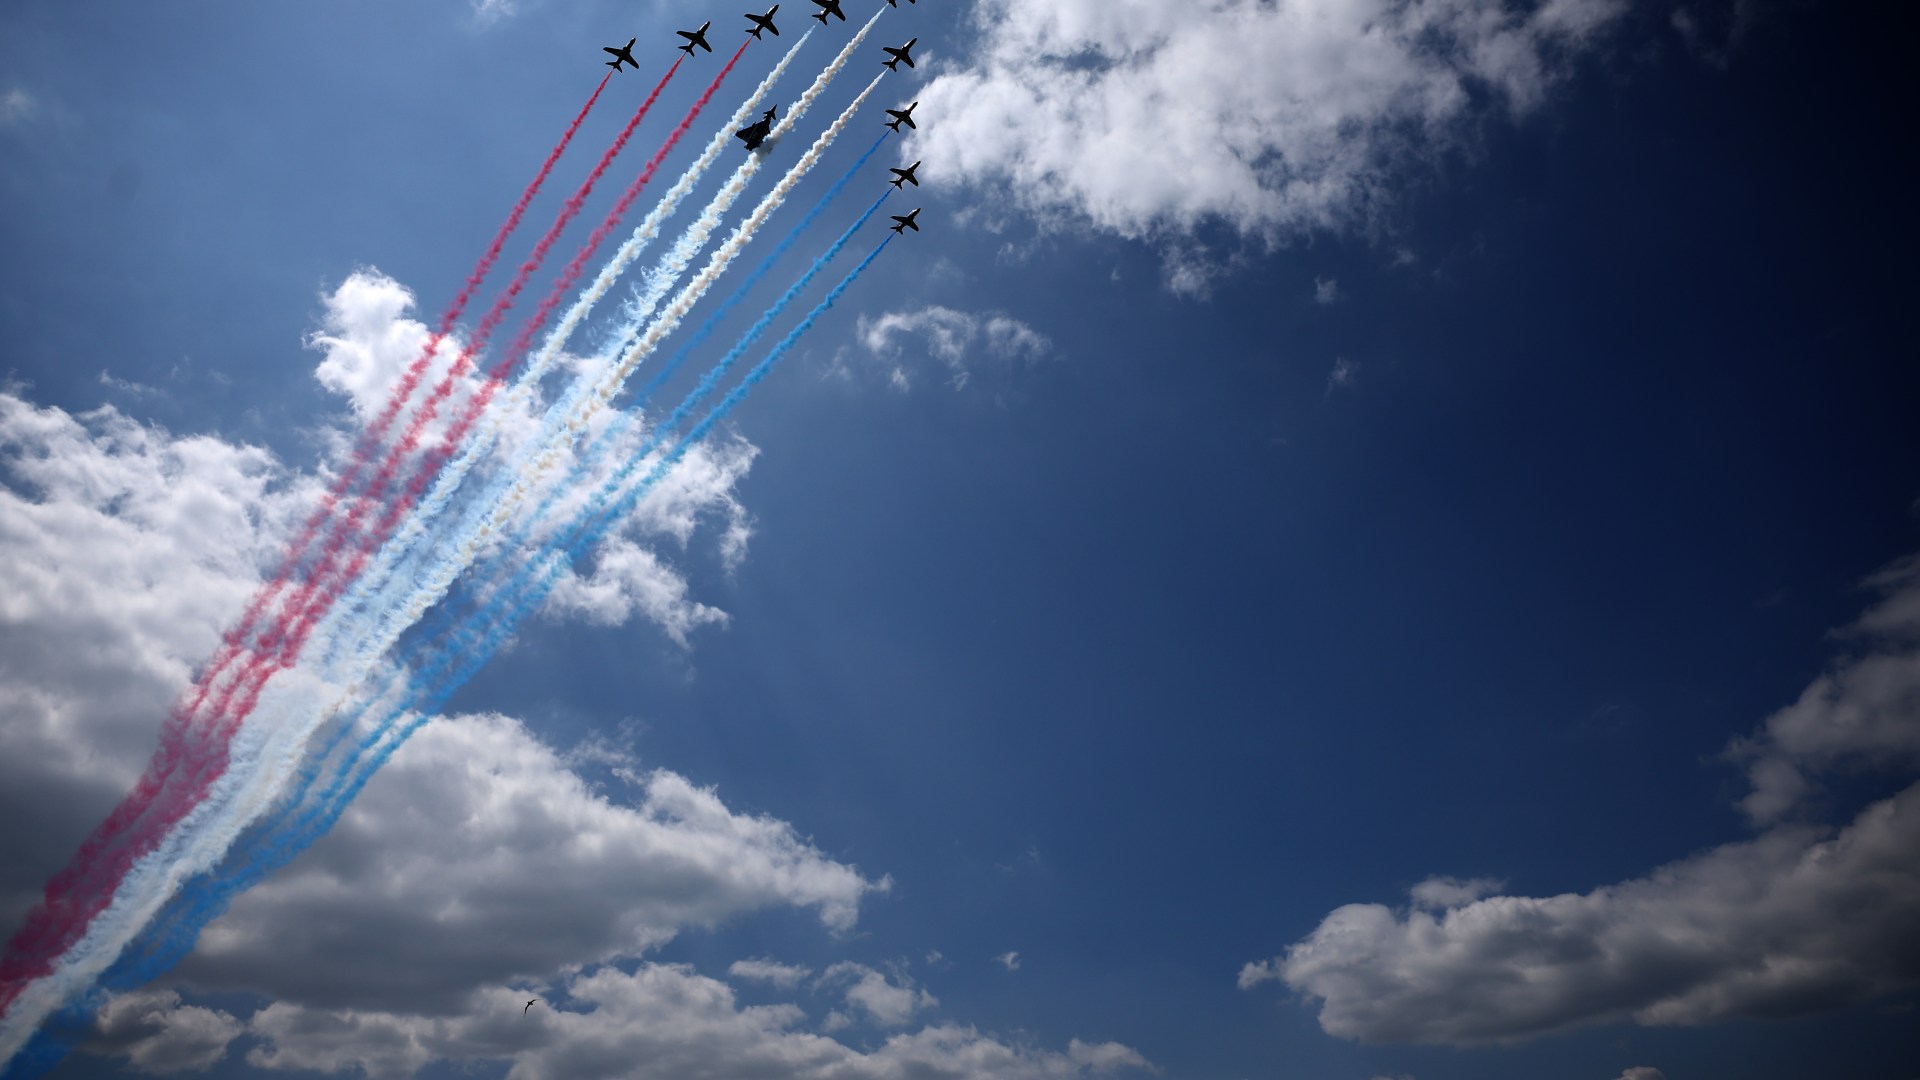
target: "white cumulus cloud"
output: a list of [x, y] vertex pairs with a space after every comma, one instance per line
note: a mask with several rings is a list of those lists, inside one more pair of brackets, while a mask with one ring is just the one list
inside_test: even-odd
[[571, 978], [566, 985], [568, 1008], [521, 1016], [524, 997], [504, 988], [479, 991], [459, 1015], [446, 1017], [344, 1010], [319, 1011], [277, 1003], [253, 1017], [249, 1032], [263, 1041], [247, 1059], [260, 1068], [338, 1072], [358, 1068], [377, 1080], [410, 1075], [431, 1061], [510, 1062], [514, 1080], [673, 1080], [760, 1077], [802, 1080], [1069, 1080], [1153, 1067], [1135, 1051], [1120, 1044], [1072, 1042], [1065, 1054], [1007, 1042], [964, 1026], [940, 1025], [895, 1035], [865, 1052], [800, 1028], [806, 1014], [794, 1004], [741, 1007], [728, 985], [677, 965], [643, 964], [630, 974], [611, 966]]
[[973, 13], [980, 47], [965, 63], [948, 65], [920, 92], [922, 125], [908, 153], [944, 164], [928, 181], [989, 185], [1036, 215], [1064, 214], [1127, 236], [1185, 234], [1210, 221], [1271, 243], [1302, 231], [1360, 224], [1392, 197], [1397, 169], [1427, 170], [1429, 156], [1460, 138], [1471, 120], [1492, 108], [1521, 113], [1537, 108], [1601, 31], [1626, 7], [1622, 0], [1553, 0], [1518, 5], [1492, 0], [1229, 0], [1202, 5], [1145, 0], [980, 0]]
[[[1462, 1044], [1511, 1040], [1613, 1020], [1668, 1026], [1809, 1013], [1872, 999], [1920, 982], [1920, 782], [1862, 810], [1843, 827], [1791, 823], [1679, 860], [1625, 882], [1548, 897], [1493, 895], [1495, 881], [1434, 878], [1416, 885], [1407, 908], [1364, 902], [1338, 908], [1281, 956], [1245, 965], [1238, 978], [1242, 989], [1277, 980], [1319, 1003], [1319, 1023], [1329, 1034], [1361, 1040]], [[1920, 561], [1906, 560], [1868, 580], [1883, 596], [1844, 636], [1865, 644], [1735, 749], [1747, 761], [1754, 791], [1743, 804], [1757, 822], [1773, 822], [1802, 799], [1820, 772], [1848, 765], [1915, 767], [1913, 733], [1920, 725]]]

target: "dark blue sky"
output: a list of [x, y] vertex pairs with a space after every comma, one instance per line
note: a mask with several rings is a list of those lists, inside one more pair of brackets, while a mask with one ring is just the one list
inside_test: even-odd
[[[1370, 1046], [1328, 1036], [1285, 988], [1236, 989], [1240, 965], [1283, 952], [1343, 903], [1396, 903], [1429, 875], [1496, 878], [1516, 897], [1585, 892], [1751, 834], [1733, 807], [1744, 781], [1722, 749], [1794, 699], [1837, 653], [1829, 632], [1867, 605], [1857, 582], [1920, 540], [1920, 372], [1904, 312], [1916, 283], [1897, 41], [1839, 13], [1767, 4], [1723, 69], [1687, 53], [1659, 11], [1642, 11], [1537, 114], [1486, 113], [1469, 144], [1417, 161], [1377, 231], [1308, 234], [1271, 249], [1223, 230], [1198, 236], [1231, 264], [1204, 298], [1167, 291], [1161, 240], [1122, 240], [1068, 223], [1045, 235], [1017, 212], [1004, 234], [955, 216], [990, 193], [922, 188], [923, 220], [735, 416], [762, 454], [737, 493], [755, 520], [750, 556], [729, 574], [705, 547], [667, 553], [731, 622], [680, 649], [656, 630], [538, 623], [452, 702], [519, 716], [559, 747], [635, 720], [634, 752], [797, 828], [827, 853], [894, 882], [841, 940], [803, 911], [756, 916], [683, 936], [654, 956], [719, 976], [733, 959], [906, 961], [953, 1021], [1045, 1042], [1120, 1040], [1177, 1077], [1610, 1077], [1644, 1063], [1675, 1077], [1907, 1076], [1912, 993], [1810, 1017], [1668, 1029], [1615, 1024], [1505, 1047]], [[42, 104], [34, 124], [0, 132], [0, 364], [34, 402], [78, 411], [107, 401], [172, 428], [267, 444], [297, 467], [313, 460], [307, 433], [339, 407], [309, 377], [318, 296], [359, 266], [391, 273], [437, 309], [591, 82], [587, 55], [606, 40], [699, 18], [550, 3], [485, 26], [456, 5], [136, 8], [82, 17], [55, 3], [21, 3], [0, 32], [0, 88], [29, 87]], [[859, 363], [858, 318], [931, 304], [1008, 314], [1051, 340], [1045, 360], [981, 368], [957, 391], [929, 359], [904, 395]], [[958, 54], [960, 5], [930, 0], [882, 25]], [[1832, 787], [1833, 823], [1906, 782], [1875, 774]], [[851, 137], [779, 221], [789, 224], [866, 143]], [[580, 145], [603, 144], [627, 106], [596, 111]], [[645, 65], [608, 88], [629, 104], [656, 75]], [[698, 87], [682, 79], [659, 108], [675, 116]], [[76, 1057], [62, 1076], [106, 1075], [102, 1060]], [[868, 199], [855, 192], [829, 219], [844, 226]], [[1338, 281], [1335, 303], [1314, 303], [1316, 278]], [[253, 1074], [235, 1053], [215, 1075]], [[100, 373], [161, 391], [116, 391]]]

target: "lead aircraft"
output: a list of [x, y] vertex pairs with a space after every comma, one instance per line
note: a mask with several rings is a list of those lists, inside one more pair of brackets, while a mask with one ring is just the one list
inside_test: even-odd
[[762, 119], [736, 132], [736, 137], [744, 141], [746, 150], [755, 151], [769, 135], [771, 127], [775, 120], [777, 107], [767, 110]]

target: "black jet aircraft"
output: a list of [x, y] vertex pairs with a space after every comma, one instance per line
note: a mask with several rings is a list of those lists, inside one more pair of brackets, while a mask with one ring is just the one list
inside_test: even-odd
[[603, 47], [603, 51], [613, 55], [615, 59], [605, 63], [616, 71], [621, 70], [622, 63], [629, 64], [638, 69], [637, 63], [631, 53], [631, 50], [638, 38], [632, 38], [625, 46], [617, 48], [611, 47]]
[[745, 16], [755, 26], [747, 33], [758, 41], [763, 30], [779, 36], [779, 32], [774, 23], [773, 17], [779, 8], [779, 4], [775, 4], [765, 15], [755, 15], [749, 12]]
[[896, 175], [890, 182], [896, 188], [902, 187], [903, 183], [910, 183], [914, 186], [919, 186], [915, 173], [921, 161], [917, 161], [904, 169], [888, 167], [888, 171]]
[[882, 62], [888, 69], [896, 71], [899, 63], [905, 62], [910, 69], [915, 66], [910, 55], [910, 50], [917, 41], [917, 36], [899, 48], [883, 47], [883, 51], [890, 55], [890, 59]]
[[[889, 7], [897, 7], [897, 3], [896, 0], [887, 0]], [[907, 0], [911, 4], [917, 2], [917, 0]]]
[[886, 113], [895, 118], [884, 125], [890, 129], [897, 132], [903, 123], [910, 129], [918, 130], [911, 113], [917, 106], [917, 100], [903, 110], [886, 109]]
[[825, 26], [829, 16], [836, 16], [844, 22], [846, 18], [840, 7], [840, 0], [811, 0], [814, 4], [823, 10], [811, 14]]
[[694, 31], [676, 31], [677, 35], [687, 39], [686, 43], [677, 47], [689, 56], [693, 56], [695, 47], [702, 48], [711, 53], [712, 49], [705, 39], [705, 33], [711, 24], [710, 20]]
[[890, 215], [896, 224], [890, 227], [894, 232], [903, 234], [906, 228], [918, 232], [919, 228], [915, 220], [921, 208], [916, 208], [906, 216]]
[[747, 127], [739, 130], [735, 135], [745, 143], [745, 149], [749, 151], [756, 150], [768, 136], [775, 119], [777, 107], [767, 110], [762, 119]]

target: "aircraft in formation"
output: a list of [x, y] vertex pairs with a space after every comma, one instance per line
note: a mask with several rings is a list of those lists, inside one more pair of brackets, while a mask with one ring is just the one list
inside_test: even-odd
[[711, 53], [713, 48], [705, 41], [705, 33], [711, 24], [710, 19], [698, 29], [693, 31], [676, 31], [677, 35], [687, 39], [685, 43], [677, 47], [689, 56], [693, 56], [695, 47], [702, 48]]
[[774, 23], [773, 17], [779, 8], [779, 4], [775, 4], [765, 15], [756, 15], [746, 12], [745, 17], [755, 26], [747, 32], [755, 41], [759, 39], [763, 30], [779, 36], [779, 32]]
[[888, 69], [896, 71], [899, 63], [904, 62], [910, 69], [915, 66], [910, 55], [910, 50], [917, 41], [917, 36], [899, 48], [889, 47], [883, 47], [883, 51], [890, 55], [890, 59], [882, 62]]
[[621, 70], [622, 63], [630, 64], [637, 70], [639, 66], [632, 55], [631, 50], [638, 38], [631, 38], [624, 47], [603, 47], [603, 51], [613, 55], [615, 59], [605, 63], [616, 71]]
[[[896, 0], [887, 0], [889, 7], [897, 7], [897, 3]], [[916, 0], [907, 0], [910, 4], [918, 2]]]
[[[768, 109], [761, 119], [735, 133], [749, 153], [759, 149], [769, 137], [777, 116], [777, 107]], [[674, 32], [686, 41], [677, 47], [691, 57], [697, 49], [714, 51], [704, 36], [711, 25], [710, 19], [696, 30]], [[757, 41], [763, 30], [779, 36], [774, 20], [780, 4], [775, 4], [763, 15], [745, 14], [752, 27], [747, 33]], [[602, 48], [613, 57], [606, 65], [619, 72], [626, 65], [640, 67], [631, 52], [638, 38], [632, 38], [623, 46]], [[882, 47], [890, 58], [881, 63], [895, 72], [902, 61], [911, 69], [915, 66], [910, 51], [918, 41], [917, 36], [900, 47]], [[909, 129], [918, 130], [912, 114], [919, 104], [916, 100], [903, 109], [885, 109], [891, 119], [885, 125], [896, 133], [903, 124]], [[917, 160], [905, 168], [888, 168], [893, 177], [889, 182], [897, 189], [909, 184], [918, 187], [917, 170], [921, 162]], [[811, 15], [824, 25], [830, 17], [847, 18], [840, 7], [841, 0], [811, 0], [820, 10]], [[892, 215], [894, 232], [919, 231], [917, 220], [920, 207], [904, 215]], [[897, 6], [897, 0], [888, 0], [889, 6]]]
[[745, 144], [745, 149], [749, 151], [757, 150], [770, 133], [771, 127], [775, 120], [778, 106], [767, 110], [762, 119], [736, 132], [736, 137], [741, 139]]

